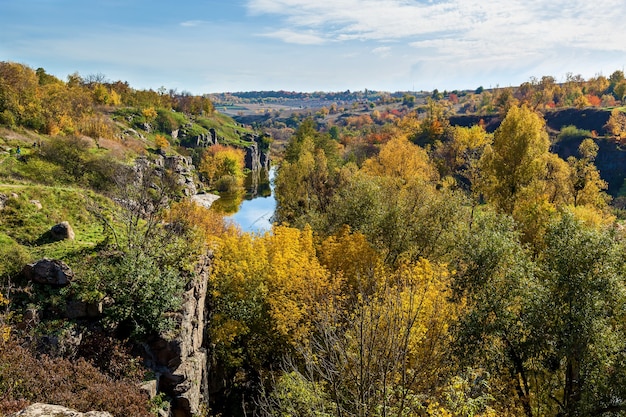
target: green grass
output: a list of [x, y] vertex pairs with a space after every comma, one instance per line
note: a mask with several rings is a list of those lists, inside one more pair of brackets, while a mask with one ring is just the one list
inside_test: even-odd
[[209, 117], [198, 118], [197, 123], [208, 130], [212, 128], [217, 132], [218, 136], [222, 137], [225, 144], [229, 144], [235, 146], [248, 146], [247, 142], [241, 140], [241, 135], [247, 133], [254, 133], [253, 131], [239, 125], [230, 117], [226, 115], [218, 113], [215, 113]]
[[[9, 197], [5, 204], [5, 208], [0, 211], [0, 230], [3, 234], [27, 249], [30, 254], [35, 258], [47, 257], [59, 259], [79, 259], [87, 253], [93, 252], [98, 244], [104, 241], [106, 235], [101, 223], [90, 207], [101, 207], [109, 211], [115, 210], [114, 205], [111, 201], [97, 194], [85, 189], [68, 187], [53, 187], [37, 185], [17, 184], [0, 184], [0, 193]], [[53, 226], [63, 221], [68, 221], [72, 227], [76, 236], [74, 240], [66, 240], [50, 243], [44, 238], [47, 231]]]

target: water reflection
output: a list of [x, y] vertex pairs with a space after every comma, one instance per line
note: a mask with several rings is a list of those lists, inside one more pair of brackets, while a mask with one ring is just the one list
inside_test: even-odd
[[[239, 227], [246, 232], [257, 232], [262, 233], [271, 229], [271, 217], [273, 216], [276, 206], [276, 202], [273, 195], [273, 187], [274, 167], [269, 172], [262, 170], [256, 173], [250, 173], [246, 179], [245, 186], [246, 192], [241, 195], [227, 196], [223, 196], [216, 203], [225, 200], [231, 199], [231, 201], [223, 201], [219, 209], [227, 213], [234, 213], [226, 218], [241, 226]], [[245, 196], [246, 199], [242, 201]]]

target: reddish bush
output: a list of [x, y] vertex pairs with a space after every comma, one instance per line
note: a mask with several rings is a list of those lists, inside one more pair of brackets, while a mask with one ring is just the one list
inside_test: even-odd
[[107, 411], [115, 416], [132, 416], [151, 417], [149, 400], [139, 389], [138, 385], [131, 381], [116, 381], [100, 372], [93, 366], [83, 359], [79, 359], [73, 362], [60, 358], [53, 358], [45, 355], [38, 358], [14, 341], [11, 340], [0, 344], [0, 415], [6, 415], [23, 408], [30, 403], [39, 402], [62, 405], [83, 412], [92, 410]]

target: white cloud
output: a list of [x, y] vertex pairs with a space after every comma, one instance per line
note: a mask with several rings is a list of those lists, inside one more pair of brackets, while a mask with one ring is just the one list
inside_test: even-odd
[[200, 26], [205, 23], [204, 21], [200, 20], [187, 20], [189, 21], [184, 21], [180, 23], [180, 26], [185, 27], [195, 27]]
[[259, 35], [262, 36], [272, 38], [279, 39], [287, 43], [306, 45], [317, 45], [325, 43], [327, 41], [324, 37], [320, 36], [313, 31], [299, 32], [294, 30], [288, 29], [282, 29], [277, 31], [269, 32]]
[[381, 47], [373, 48], [372, 53], [381, 57], [388, 57], [391, 53], [391, 47], [387, 46], [383, 46]]
[[608, 50], [626, 51], [623, 23], [626, 19], [626, 8], [621, 7], [621, 0], [598, 0], [594, 2], [582, 0], [504, 0], [497, 2], [485, 2], [481, 0], [454, 0], [432, 1], [404, 0], [338, 0], [331, 2], [321, 2], [317, 0], [248, 0], [247, 6], [250, 13], [258, 15], [266, 14], [280, 16], [284, 28], [273, 33], [308, 30], [325, 33], [325, 37], [340, 41], [364, 40], [375, 41], [396, 40], [410, 42], [416, 46], [443, 39], [446, 47], [442, 53], [466, 55], [469, 49], [480, 49], [487, 53], [499, 54], [509, 50], [516, 54], [540, 53], [558, 47], [575, 47]]

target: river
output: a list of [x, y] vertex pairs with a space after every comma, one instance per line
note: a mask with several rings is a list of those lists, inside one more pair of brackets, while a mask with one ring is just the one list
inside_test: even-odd
[[271, 220], [276, 208], [276, 201], [274, 197], [274, 188], [273, 181], [275, 173], [275, 168], [271, 168], [269, 174], [265, 171], [260, 173], [259, 177], [255, 178], [251, 173], [246, 180], [247, 197], [239, 205], [237, 211], [233, 214], [225, 218], [235, 223], [245, 232], [256, 233], [262, 233], [271, 230], [272, 225]]

